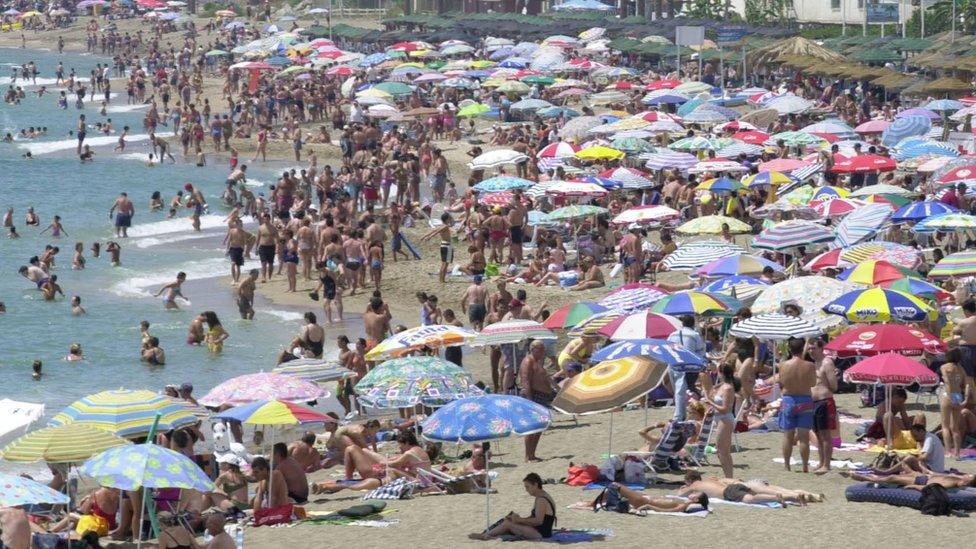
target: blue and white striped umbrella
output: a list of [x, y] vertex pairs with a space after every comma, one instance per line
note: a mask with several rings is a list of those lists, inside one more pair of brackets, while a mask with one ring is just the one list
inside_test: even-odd
[[924, 108], [933, 111], [941, 112], [944, 111], [956, 111], [961, 109], [965, 106], [960, 101], [948, 99], [940, 99], [931, 101], [924, 106]]
[[891, 151], [891, 156], [900, 162], [923, 156], [940, 156], [959, 157], [959, 151], [948, 143], [927, 140], [922, 142], [914, 142], [907, 146], [903, 147], [897, 147]]
[[834, 247], [847, 247], [869, 239], [875, 236], [880, 229], [888, 222], [893, 213], [889, 205], [880, 203], [871, 203], [857, 209], [845, 217], [837, 227]]
[[681, 104], [686, 102], [689, 100], [686, 96], [670, 93], [649, 98], [646, 96], [642, 101], [644, 104], [649, 106], [667, 104]]
[[[797, 186], [804, 181], [818, 174], [823, 171], [824, 165], [820, 163], [815, 163], [810, 165], [801, 167], [791, 171], [788, 175], [797, 182], [796, 186]], [[796, 187], [788, 185], [781, 188], [780, 192], [783, 193], [788, 192]]]
[[623, 183], [617, 180], [598, 176], [586, 176], [573, 181], [580, 181], [595, 184], [607, 189], [619, 189], [623, 187]]
[[693, 154], [678, 152], [674, 152], [663, 149], [655, 153], [649, 153], [638, 156], [641, 160], [646, 160], [645, 167], [652, 170], [675, 169], [685, 171], [695, 166], [698, 162], [697, 157]]
[[672, 370], [682, 372], [699, 372], [703, 370], [706, 364], [705, 358], [700, 356], [684, 347], [661, 339], [643, 339], [639, 340], [630, 340], [614, 343], [594, 352], [590, 359], [591, 364], [609, 360], [613, 360], [633, 356], [647, 356], [667, 364]]
[[502, 68], [507, 68], [522, 69], [526, 67], [531, 64], [531, 60], [525, 58], [517, 57], [511, 57], [501, 62], [498, 66]]
[[808, 133], [824, 133], [834, 135], [841, 139], [856, 139], [858, 136], [854, 129], [839, 119], [833, 118], [809, 125], [799, 130]]
[[762, 146], [746, 143], [739, 142], [715, 151], [717, 156], [727, 158], [734, 158], [743, 154], [749, 157], [753, 157], [762, 155], [765, 149]]
[[899, 209], [892, 215], [891, 220], [896, 223], [913, 222], [918, 222], [930, 217], [943, 214], [957, 212], [956, 208], [940, 202], [934, 201], [924, 201], [908, 204]]
[[905, 116], [907, 117], [896, 118], [892, 124], [882, 133], [882, 144], [890, 147], [896, 145], [904, 139], [908, 137], [924, 135], [931, 129], [932, 125], [930, 118], [923, 116]]
[[636, 170], [628, 168], [615, 168], [601, 173], [601, 175], [615, 181], [619, 181], [625, 189], [637, 189], [650, 187], [655, 184], [649, 179]]
[[481, 181], [472, 188], [479, 192], [483, 192], [492, 193], [508, 191], [515, 189], [527, 189], [537, 184], [535, 182], [514, 176], [500, 175]]
[[672, 271], [681, 271], [697, 269], [710, 262], [721, 258], [745, 253], [744, 249], [736, 245], [724, 242], [708, 240], [704, 241], [696, 241], [681, 245], [678, 249], [667, 256], [662, 261], [662, 266]]
[[613, 311], [619, 311], [628, 312], [640, 310], [648, 307], [657, 301], [667, 296], [667, 292], [653, 286], [645, 284], [638, 284], [631, 288], [623, 287], [615, 291], [596, 303]]
[[731, 296], [741, 300], [748, 300], [757, 297], [769, 284], [759, 279], [745, 275], [733, 275], [723, 277], [713, 281], [701, 287], [701, 291], [712, 293], [716, 293]]
[[809, 221], [795, 220], [777, 224], [765, 230], [752, 240], [751, 247], [755, 249], [762, 249], [776, 251], [781, 251], [814, 244], [827, 242], [834, 239], [834, 235], [831, 230], [823, 226]]

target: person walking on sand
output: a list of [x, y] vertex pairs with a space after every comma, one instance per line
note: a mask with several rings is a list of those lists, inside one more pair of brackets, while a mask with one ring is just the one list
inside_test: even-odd
[[121, 192], [119, 196], [114, 202], [109, 212], [110, 219], [114, 216], [115, 232], [117, 238], [127, 238], [127, 230], [131, 225], [132, 218], [134, 214], [134, 206], [132, 202], [128, 197], [126, 192]]
[[261, 265], [261, 282], [265, 283], [272, 277], [274, 270], [274, 261], [276, 254], [278, 232], [273, 224], [269, 214], [264, 214], [260, 216], [260, 224], [257, 233], [257, 237], [258, 253]]
[[176, 280], [161, 287], [155, 295], [156, 298], [164, 294], [167, 294], [163, 297], [164, 309], [169, 310], [178, 310], [179, 308], [175, 300], [180, 297], [188, 301], [188, 298], [182, 294], [182, 285], [186, 279], [186, 273], [181, 271], [176, 275]]
[[[544, 366], [546, 355], [545, 343], [540, 340], [533, 340], [529, 347], [529, 353], [522, 361], [518, 374], [521, 384], [521, 396], [546, 407], [550, 406], [555, 396], [552, 381]], [[536, 454], [536, 450], [541, 437], [540, 433], [525, 436], [525, 462], [531, 462], [542, 461]]]
[[804, 340], [793, 338], [788, 343], [790, 358], [781, 364], [778, 379], [783, 393], [778, 425], [783, 432], [782, 453], [786, 470], [790, 472], [793, 447], [798, 439], [803, 472], [809, 472], [809, 461], [810, 447], [808, 443], [809, 430], [814, 426], [814, 406], [812, 396], [812, 389], [817, 383], [817, 372], [813, 363], [802, 359], [805, 348]]
[[446, 277], [449, 266], [453, 261], [454, 257], [454, 252], [452, 242], [452, 234], [451, 227], [453, 222], [449, 213], [445, 212], [441, 217], [442, 225], [431, 230], [421, 238], [421, 241], [427, 241], [438, 235], [440, 242], [439, 248], [441, 262], [438, 277], [440, 284], [446, 283]]

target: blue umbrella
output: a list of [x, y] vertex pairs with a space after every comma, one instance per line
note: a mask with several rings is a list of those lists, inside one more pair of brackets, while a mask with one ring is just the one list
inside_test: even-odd
[[489, 193], [502, 192], [517, 189], [526, 189], [536, 184], [529, 180], [513, 176], [500, 175], [484, 180], [475, 185], [473, 189], [479, 192], [485, 192]]
[[697, 110], [709, 110], [717, 112], [723, 115], [728, 119], [733, 120], [737, 119], [742, 116], [739, 112], [727, 107], [713, 103], [706, 103]]
[[912, 136], [925, 135], [930, 130], [932, 126], [930, 118], [925, 116], [905, 116], [907, 117], [896, 118], [892, 124], [882, 133], [882, 144], [886, 146], [894, 146], [904, 139]]
[[[458, 443], [463, 442], [474, 443], [506, 438], [512, 435], [524, 436], [539, 433], [546, 430], [551, 424], [551, 413], [549, 409], [532, 401], [514, 395], [487, 394], [481, 396], [469, 397], [454, 401], [438, 409], [425, 420], [422, 426], [424, 438], [437, 442]], [[485, 490], [486, 498], [486, 527], [490, 525], [489, 490]], [[486, 459], [486, 475], [490, 460]]]
[[277, 25], [273, 24], [272, 24], [265, 26], [263, 30], [266, 33], [271, 34], [281, 32], [282, 29]]
[[499, 64], [498, 66], [502, 68], [522, 69], [529, 65], [532, 62], [528, 59], [517, 57], [510, 57]]
[[578, 111], [564, 107], [552, 106], [535, 111], [537, 115], [543, 118], [557, 118], [564, 115], [568, 118], [573, 118], [581, 115]]
[[483, 70], [469, 70], [464, 73], [464, 76], [468, 78], [473, 78], [477, 79], [489, 77], [491, 73], [487, 71]]
[[[702, 291], [721, 295], [734, 295], [738, 298], [745, 299], [758, 296], [769, 284], [759, 279], [745, 275], [734, 275], [722, 277], [705, 285], [701, 288]], [[730, 310], [738, 310], [731, 307]]]
[[289, 58], [280, 56], [276, 56], [274, 57], [270, 57], [264, 61], [270, 65], [277, 66], [292, 65], [292, 61]]
[[617, 180], [596, 176], [588, 176], [574, 180], [576, 181], [581, 181], [596, 184], [608, 189], [618, 189], [623, 187], [623, 183]]
[[644, 104], [649, 106], [665, 104], [681, 104], [687, 102], [689, 98], [678, 95], [671, 95], [662, 95], [647, 99], [641, 100]]
[[510, 46], [505, 46], [491, 53], [489, 59], [493, 61], [497, 61], [505, 59], [511, 56], [514, 48]]
[[390, 58], [388, 54], [384, 52], [385, 53], [376, 53], [369, 55], [362, 59], [361, 64], [364, 66], [369, 66], [378, 65], [382, 63]]
[[594, 363], [622, 358], [630, 356], [647, 356], [667, 364], [673, 371], [682, 372], [701, 372], [706, 365], [705, 359], [682, 346], [658, 339], [642, 339], [622, 341], [609, 345], [597, 351], [591, 356], [590, 361]]
[[144, 487], [149, 488], [174, 488], [195, 490], [205, 492], [214, 490], [214, 485], [203, 471], [191, 460], [182, 454], [153, 444], [140, 444], [115, 447], [87, 460], [81, 468], [81, 472], [93, 478], [100, 485], [128, 491], [134, 491]]
[[956, 100], [946, 99], [941, 99], [939, 100], [934, 100], [925, 105], [924, 108], [933, 111], [954, 111], [962, 109], [965, 106], [960, 102]]
[[22, 505], [53, 504], [59, 505], [69, 503], [68, 496], [52, 489], [45, 485], [27, 478], [17, 475], [0, 473], [0, 507], [13, 507]]
[[688, 100], [681, 105], [677, 110], [678, 116], [685, 116], [693, 112], [700, 106], [704, 104], [704, 100], [695, 98]]
[[918, 222], [932, 216], [956, 212], [957, 209], [941, 202], [931, 201], [925, 201], [908, 204], [897, 210], [892, 216], [891, 220], [896, 223], [911, 222]]

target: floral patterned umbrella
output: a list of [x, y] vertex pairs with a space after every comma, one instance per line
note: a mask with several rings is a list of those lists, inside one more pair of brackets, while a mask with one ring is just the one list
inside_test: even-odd
[[33, 504], [66, 504], [70, 502], [68, 496], [52, 489], [45, 485], [24, 477], [4, 473], [0, 473], [0, 507], [9, 507]]
[[784, 304], [796, 304], [801, 310], [801, 318], [811, 322], [820, 328], [827, 329], [843, 322], [841, 316], [825, 314], [820, 308], [845, 293], [857, 287], [850, 283], [822, 276], [808, 276], [789, 279], [770, 286], [761, 293], [752, 305], [753, 314], [780, 312]]
[[205, 492], [215, 490], [214, 485], [203, 471], [192, 461], [180, 453], [152, 444], [142, 444], [116, 447], [108, 450], [87, 460], [81, 468], [82, 473], [91, 477], [100, 485], [130, 491], [138, 490], [143, 487], [152, 488], [174, 488], [195, 490]]
[[235, 377], [222, 383], [213, 389], [199, 400], [200, 404], [211, 407], [218, 407], [226, 404], [237, 405], [266, 400], [283, 400], [297, 402], [308, 402], [324, 396], [328, 393], [316, 384], [290, 376], [262, 372]]
[[452, 401], [470, 396], [481, 395], [482, 391], [476, 387], [473, 380], [466, 371], [452, 363], [437, 357], [417, 356], [388, 360], [372, 370], [356, 384], [355, 389], [359, 399], [365, 406], [379, 408], [406, 408], [419, 404], [432, 407], [442, 406]]

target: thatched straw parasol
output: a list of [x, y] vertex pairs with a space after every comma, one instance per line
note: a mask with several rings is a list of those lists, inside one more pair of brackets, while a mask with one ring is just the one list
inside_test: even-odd
[[916, 81], [914, 77], [893, 71], [886, 71], [886, 74], [872, 80], [870, 84], [883, 87], [889, 90], [900, 90], [908, 88]]
[[818, 45], [811, 41], [801, 37], [792, 37], [757, 49], [748, 54], [749, 65], [755, 67], [762, 67], [766, 65], [778, 63], [788, 56], [799, 56], [810, 57], [824, 61], [840, 62], [845, 60], [842, 55]]
[[947, 77], [943, 77], [924, 85], [921, 89], [926, 93], [955, 94], [964, 94], [972, 91], [972, 87], [970, 83], [955, 78]]

